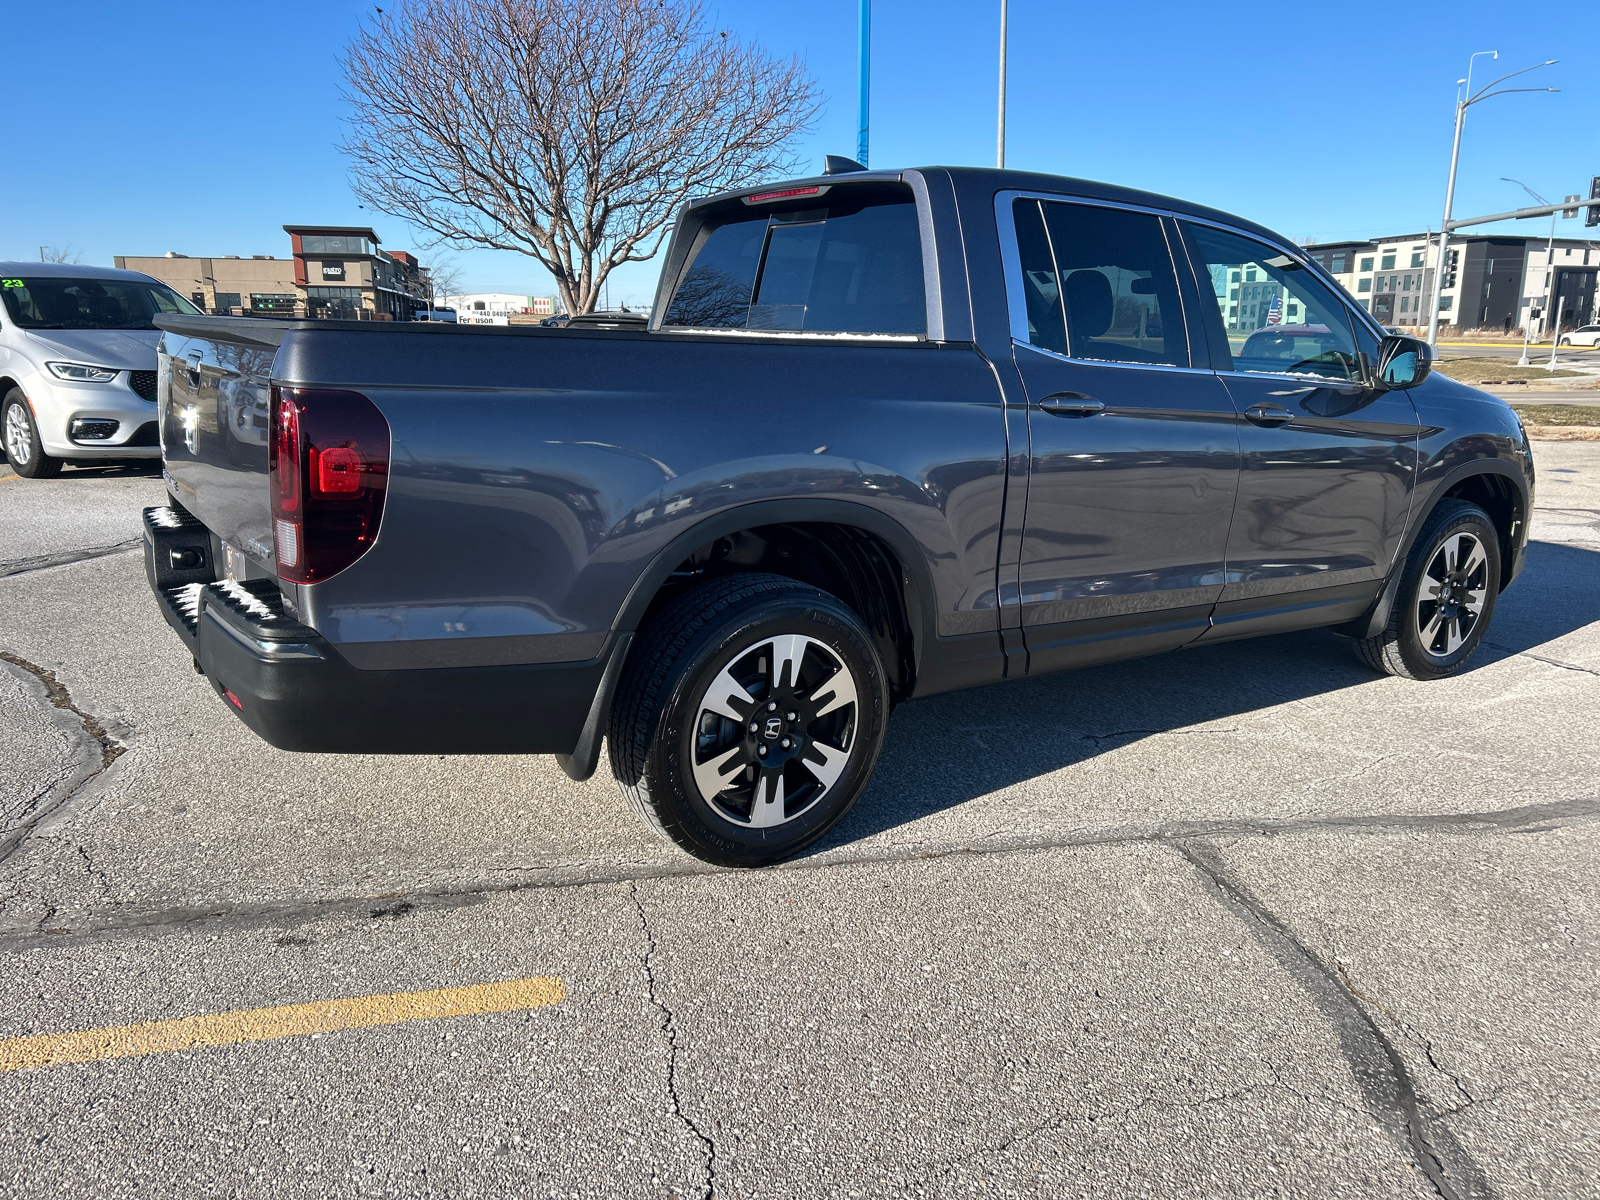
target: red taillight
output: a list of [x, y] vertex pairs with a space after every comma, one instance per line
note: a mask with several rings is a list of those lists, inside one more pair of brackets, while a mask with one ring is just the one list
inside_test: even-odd
[[360, 393], [273, 387], [269, 463], [274, 537], [279, 577], [294, 583], [314, 583], [329, 577], [358, 559], [375, 542], [386, 496], [391, 437], [387, 421], [373, 403]]

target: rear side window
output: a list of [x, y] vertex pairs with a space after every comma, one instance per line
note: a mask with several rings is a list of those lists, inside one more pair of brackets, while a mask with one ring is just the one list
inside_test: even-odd
[[1177, 280], [1160, 219], [1154, 215], [1107, 207], [1018, 199], [1014, 211], [1031, 343], [1079, 359], [1184, 366], [1190, 362]]
[[666, 327], [917, 335], [926, 333], [926, 307], [920, 234], [915, 204], [907, 188], [852, 199], [852, 189], [837, 189], [826, 205], [786, 211], [736, 211], [701, 234], [698, 247], [673, 296], [662, 323]]

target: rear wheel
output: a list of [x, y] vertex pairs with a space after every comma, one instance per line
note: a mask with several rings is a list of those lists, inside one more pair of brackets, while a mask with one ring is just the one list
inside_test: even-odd
[[1377, 636], [1357, 643], [1358, 653], [1371, 666], [1386, 673], [1417, 680], [1441, 679], [1462, 669], [1485, 635], [1499, 590], [1500, 562], [1498, 532], [1484, 510], [1464, 500], [1445, 500], [1431, 514], [1408, 559], [1385, 630]]
[[761, 866], [792, 855], [819, 838], [848, 812], [872, 773], [882, 744], [888, 709], [884, 670], [870, 635], [854, 612], [828, 593], [780, 576], [748, 575], [708, 581], [666, 607], [642, 633], [623, 672], [608, 732], [611, 767], [625, 796], [650, 829], [696, 857], [725, 866]]
[[21, 390], [13, 387], [0, 402], [0, 437], [3, 441], [7, 457], [12, 467], [19, 475], [30, 478], [43, 478], [58, 475], [62, 466], [61, 460], [51, 457], [43, 451], [31, 410]]

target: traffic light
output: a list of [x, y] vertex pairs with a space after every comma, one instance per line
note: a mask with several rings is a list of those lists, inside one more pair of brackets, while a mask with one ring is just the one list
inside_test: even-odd
[[[1589, 227], [1600, 225], [1600, 204], [1592, 204], [1587, 207], [1587, 211], [1585, 225]], [[1591, 181], [1590, 199], [1600, 199], [1600, 176], [1594, 176]]]

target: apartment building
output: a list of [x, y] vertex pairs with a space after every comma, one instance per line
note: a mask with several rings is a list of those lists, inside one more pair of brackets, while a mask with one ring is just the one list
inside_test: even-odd
[[[1557, 308], [1564, 328], [1596, 321], [1596, 275], [1600, 270], [1600, 242], [1584, 239], [1557, 239], [1550, 248], [1548, 238], [1483, 235], [1451, 238], [1439, 303], [1441, 327], [1514, 329], [1527, 325], [1535, 336], [1543, 336], [1554, 324]], [[1433, 292], [1439, 245], [1438, 235], [1428, 232], [1371, 240], [1308, 244], [1304, 249], [1384, 325], [1425, 328], [1428, 322], [1427, 303]]]

